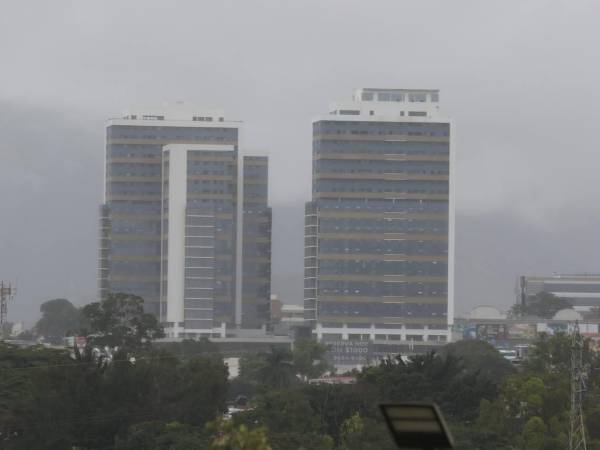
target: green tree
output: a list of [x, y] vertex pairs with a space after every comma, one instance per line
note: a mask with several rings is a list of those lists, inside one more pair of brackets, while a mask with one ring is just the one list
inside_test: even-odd
[[352, 416], [347, 419], [342, 425], [340, 433], [340, 441], [339, 450], [392, 450], [397, 447], [392, 440], [386, 426], [382, 423], [375, 422], [371, 419], [361, 417], [359, 413], [355, 412]]
[[6, 370], [1, 378], [5, 378], [9, 385], [1, 387], [0, 398], [16, 390], [21, 386], [27, 390], [19, 396], [11, 406], [15, 414], [14, 419], [7, 424], [11, 438], [9, 443], [3, 443], [3, 448], [12, 449], [23, 449], [38, 448], [42, 441], [45, 449], [56, 449], [69, 448], [79, 440], [77, 425], [81, 425], [82, 419], [89, 415], [88, 407], [93, 404], [93, 398], [101, 376], [101, 370], [93, 363], [82, 363], [71, 358], [68, 350], [56, 350], [34, 347], [33, 348], [14, 350], [2, 355], [13, 361], [13, 369]]
[[540, 417], [534, 416], [528, 420], [524, 427], [519, 440], [521, 445], [521, 448], [529, 450], [543, 450], [545, 447], [545, 437], [548, 431], [544, 422]]
[[255, 408], [251, 411], [234, 415], [234, 422], [238, 425], [245, 425], [249, 427], [258, 425], [265, 427], [268, 431], [268, 439], [274, 449], [281, 450], [297, 450], [301, 447], [312, 450], [332, 450], [332, 440], [326, 433], [320, 416], [313, 408], [309, 399], [304, 392], [304, 385], [296, 385], [290, 388], [265, 390], [254, 401]]
[[240, 362], [240, 378], [244, 381], [259, 386], [264, 389], [268, 388], [273, 389], [288, 387], [295, 383], [297, 380], [295, 367], [293, 363], [293, 354], [286, 348], [272, 346], [270, 352], [263, 352], [247, 357], [242, 358]]
[[143, 298], [134, 295], [117, 293], [110, 294], [100, 302], [91, 303], [83, 307], [83, 314], [89, 325], [90, 334], [89, 339], [92, 345], [115, 347], [121, 347], [129, 350], [147, 348], [154, 339], [164, 337], [164, 332], [154, 315], [145, 313], [143, 309]]
[[276, 347], [272, 347], [271, 351], [265, 354], [264, 355], [265, 366], [259, 369], [258, 375], [265, 384], [272, 387], [277, 388], [287, 387], [294, 383], [295, 379], [295, 369], [293, 364], [291, 352], [286, 349]]
[[[542, 334], [532, 346], [525, 364], [527, 370], [538, 373], [567, 373], [570, 369], [571, 348], [572, 344], [570, 335], [559, 333], [553, 336]], [[584, 340], [584, 347], [583, 351], [584, 363], [588, 364], [592, 362], [592, 354], [589, 348], [589, 340]]]
[[61, 344], [64, 336], [73, 335], [82, 327], [82, 317], [81, 310], [75, 307], [69, 300], [62, 298], [45, 301], [39, 308], [43, 316], [39, 319], [34, 328], [38, 335], [43, 336], [45, 341], [55, 344]]
[[424, 355], [417, 355], [410, 358], [408, 362], [404, 362], [401, 358], [390, 358], [383, 361], [379, 366], [367, 368], [359, 375], [360, 382], [373, 384], [379, 391], [379, 401], [435, 401], [446, 414], [462, 420], [471, 420], [477, 417], [480, 402], [483, 398], [492, 399], [497, 395], [497, 384], [474, 363], [471, 368], [466, 368], [462, 358], [455, 356], [452, 352], [442, 355], [431, 352]]
[[588, 431], [588, 435], [591, 439], [600, 440], [600, 407], [595, 405], [590, 408], [589, 409], [587, 414], [585, 418], [586, 420], [586, 427]]
[[304, 385], [301, 389], [303, 396], [308, 399], [310, 405], [324, 433], [332, 437], [336, 442], [340, 442], [340, 433], [343, 423], [351, 417], [354, 413], [358, 413], [362, 418], [375, 418], [383, 424], [383, 419], [378, 408], [378, 404], [381, 400], [377, 387], [366, 383], [358, 383], [347, 385]]
[[208, 448], [210, 450], [272, 450], [267, 438], [266, 429], [260, 427], [252, 429], [243, 424], [236, 427], [231, 421], [218, 420], [213, 423], [209, 424], [207, 428], [215, 436]]
[[117, 438], [115, 444], [115, 448], [129, 449], [130, 448], [150, 450], [195, 450], [208, 447], [208, 439], [209, 439], [205, 431], [197, 427], [177, 422], [172, 422], [166, 423], [158, 421], [153, 421], [149, 422], [143, 422], [130, 426], [125, 436]]
[[506, 376], [515, 372], [514, 366], [499, 353], [498, 350], [488, 343], [480, 340], [464, 340], [448, 344], [441, 349], [440, 356], [450, 355], [460, 359], [463, 370], [473, 373], [478, 373], [490, 378], [494, 383], [500, 383]]
[[187, 423], [198, 425], [204, 424], [225, 411], [228, 386], [227, 382], [228, 370], [223, 361], [212, 358], [200, 357], [195, 357], [182, 367], [180, 376], [181, 380], [178, 388], [179, 398], [173, 405], [179, 412], [180, 419]]
[[[570, 403], [569, 367], [570, 363], [570, 337], [561, 334], [552, 337], [542, 336], [531, 349], [529, 359], [520, 371], [507, 376], [503, 380], [497, 397], [489, 401], [482, 401], [476, 425], [473, 435], [506, 447], [527, 448], [543, 448], [547, 450], [557, 450], [565, 447], [568, 433], [568, 418]], [[588, 394], [594, 395], [594, 384], [592, 380]], [[590, 355], [584, 351], [585, 358], [589, 359]]]
[[[44, 372], [46, 367], [53, 365], [69, 364], [69, 360], [65, 351], [50, 350], [39, 346], [26, 348], [20, 348], [0, 342], [0, 430], [2, 442], [2, 448], [28, 448], [24, 446], [18, 447], [25, 433], [26, 426], [32, 419], [29, 413], [32, 405], [35, 400], [35, 391], [36, 381], [43, 377], [39, 377], [39, 371]], [[49, 435], [50, 442], [53, 435]], [[36, 448], [33, 444], [30, 448]]]
[[[227, 369], [222, 361], [214, 358], [195, 357], [187, 361], [182, 361], [165, 352], [147, 353], [133, 363], [118, 353], [110, 364], [103, 364], [94, 357], [89, 347], [76, 359], [71, 358], [70, 352], [43, 349], [9, 349], [0, 353], [0, 431], [11, 435], [11, 444], [2, 446], [8, 449], [23, 449], [40, 448], [41, 441], [47, 449], [62, 449], [77, 446], [85, 448], [102, 448], [115, 445], [117, 435], [126, 442], [132, 439], [131, 426], [148, 421], [165, 424], [178, 423], [201, 430], [206, 423], [220, 416], [225, 408], [227, 389]], [[171, 426], [159, 431], [166, 444], [179, 428]], [[193, 441], [196, 432], [189, 428], [190, 439], [177, 441], [184, 450], [183, 442]], [[151, 439], [151, 435], [138, 430], [135, 434]], [[190, 448], [207, 448], [204, 444]], [[16, 370], [1, 370], [5, 367]]]
[[525, 305], [519, 304], [515, 304], [511, 309], [511, 314], [514, 316], [534, 316], [544, 318], [551, 318], [559, 311], [563, 309], [568, 309], [572, 308], [571, 303], [566, 299], [558, 297], [551, 293], [545, 292], [542, 292], [528, 297]]
[[327, 350], [327, 346], [310, 339], [300, 339], [295, 341], [294, 348], [292, 353], [293, 365], [296, 373], [300, 375], [304, 379], [317, 378], [333, 367], [325, 360], [325, 354]]

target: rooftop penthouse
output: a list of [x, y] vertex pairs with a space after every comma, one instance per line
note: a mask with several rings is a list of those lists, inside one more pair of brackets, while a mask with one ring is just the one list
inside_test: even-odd
[[159, 126], [180, 126], [187, 127], [192, 126], [196, 127], [203, 126], [209, 127], [222, 126], [226, 123], [236, 123], [235, 126], [239, 126], [239, 121], [226, 120], [224, 111], [211, 109], [202, 108], [182, 102], [177, 102], [173, 103], [165, 103], [157, 107], [144, 107], [134, 108], [125, 112], [118, 118], [109, 119], [108, 124], [113, 125]]
[[[330, 105], [329, 115], [348, 116], [357, 116], [357, 120], [364, 120], [369, 117], [373, 120], [383, 120], [392, 118], [396, 120], [406, 117], [409, 122], [412, 118], [437, 117], [439, 106], [439, 90], [421, 89], [394, 89], [372, 88], [360, 88], [355, 90], [353, 100], [336, 102]], [[353, 120], [348, 117], [344, 117], [344, 120]]]

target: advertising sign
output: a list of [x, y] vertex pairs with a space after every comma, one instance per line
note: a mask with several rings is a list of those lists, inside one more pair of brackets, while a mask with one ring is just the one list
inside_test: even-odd
[[537, 328], [536, 324], [522, 323], [518, 324], [512, 324], [508, 326], [508, 330], [507, 334], [509, 339], [515, 339], [526, 340], [535, 339], [536, 335]]
[[326, 356], [327, 360], [332, 364], [345, 365], [352, 365], [367, 364], [369, 359], [370, 347], [370, 341], [338, 340], [335, 341], [331, 341], [324, 343], [329, 347]]
[[504, 324], [478, 324], [476, 327], [476, 334], [477, 338], [482, 340], [491, 341], [502, 340], [507, 339], [507, 326]]
[[565, 333], [565, 334], [569, 332], [568, 325], [567, 323], [549, 323], [547, 324], [546, 325], [546, 332], [550, 335], [554, 335], [560, 333]]

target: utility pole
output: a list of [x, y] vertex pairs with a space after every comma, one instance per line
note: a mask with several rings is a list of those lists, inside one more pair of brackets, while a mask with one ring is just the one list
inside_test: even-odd
[[7, 308], [8, 300], [12, 299], [16, 293], [16, 288], [10, 282], [6, 283], [4, 281], [0, 281], [0, 336], [4, 338], [4, 326], [6, 322], [7, 316]]
[[587, 450], [583, 412], [583, 394], [586, 389], [586, 372], [583, 363], [583, 339], [580, 333], [578, 321], [576, 322], [572, 334], [571, 357], [571, 400], [570, 419], [569, 442], [568, 450]]

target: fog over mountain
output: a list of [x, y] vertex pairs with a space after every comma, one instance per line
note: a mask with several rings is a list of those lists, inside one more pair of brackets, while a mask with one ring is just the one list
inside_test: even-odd
[[[94, 300], [96, 295], [96, 267], [98, 223], [98, 206], [101, 202], [103, 167], [103, 118], [77, 114], [70, 115], [51, 110], [4, 102], [0, 106], [0, 151], [4, 158], [0, 170], [0, 188], [4, 197], [0, 246], [0, 274], [19, 281], [19, 295], [9, 311], [12, 319], [25, 319], [30, 323], [37, 317], [39, 304], [49, 298], [66, 297], [80, 304]], [[479, 304], [492, 304], [506, 309], [514, 299], [516, 276], [523, 273], [584, 272], [600, 267], [600, 258], [593, 240], [600, 226], [600, 210], [576, 205], [560, 205], [545, 217], [533, 218], [506, 208], [476, 213], [463, 210], [458, 203], [457, 226], [456, 310], [460, 314]], [[302, 303], [303, 248], [303, 202], [273, 202], [273, 289], [286, 303]]]
[[273, 291], [289, 304], [302, 302], [303, 204], [310, 196], [312, 117], [327, 111], [328, 101], [351, 97], [353, 87], [369, 86], [441, 89], [441, 109], [455, 121], [457, 226], [456, 312], [463, 312], [478, 304], [493, 304], [506, 309], [514, 299], [515, 278], [521, 273], [600, 272], [599, 232], [600, 224], [597, 128], [600, 118], [600, 64], [597, 60], [599, 3], [591, 1], [578, 2], [530, 0], [500, 2], [454, 1], [376, 1], [369, 4], [352, 0], [284, 2], [274, 0], [226, 1], [216, 3], [147, 1], [89, 3], [62, 1], [36, 3], [35, 15], [27, 3], [8, 0], [0, 20], [0, 53], [4, 56], [0, 77], [0, 210], [0, 279], [18, 279], [20, 292], [8, 311], [11, 320], [35, 321], [41, 301], [64, 296], [80, 304], [95, 299], [98, 210], [103, 195], [104, 121], [132, 105], [158, 105], [165, 100], [180, 100], [211, 108], [224, 108], [229, 118], [244, 120], [244, 146], [270, 152], [270, 196], [273, 209]]

